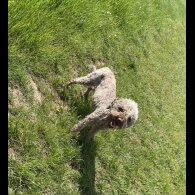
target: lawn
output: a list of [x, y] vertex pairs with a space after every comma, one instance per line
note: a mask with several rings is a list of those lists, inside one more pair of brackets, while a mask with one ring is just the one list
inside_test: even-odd
[[[98, 0], [94, 1], [80, 0], [48, 0], [44, 1], [14, 0], [8, 0], [8, 63], [8, 108], [9, 132], [8, 149], [9, 165], [8, 169], [9, 185], [9, 195], [17, 194], [30, 195], [60, 195], [64, 194], [77, 195], [99, 194], [106, 195], [116, 194], [137, 195], [155, 195], [153, 194], [185, 195], [186, 169], [186, 135], [185, 131], [186, 119], [185, 109], [186, 105], [186, 36], [186, 6], [184, 0], [147, 0], [143, 1], [125, 0]], [[84, 143], [84, 136], [89, 129], [85, 129], [82, 133], [74, 136], [70, 133], [70, 128], [90, 112], [91, 97], [87, 103], [83, 101], [81, 94], [84, 89], [81, 85], [66, 89], [63, 85], [70, 79], [90, 73], [92, 64], [96, 64], [98, 68], [106, 66], [112, 69], [116, 76], [117, 84], [117, 96], [135, 100], [139, 106], [139, 119], [133, 127], [121, 131], [115, 130], [108, 130], [99, 132], [90, 144]]]

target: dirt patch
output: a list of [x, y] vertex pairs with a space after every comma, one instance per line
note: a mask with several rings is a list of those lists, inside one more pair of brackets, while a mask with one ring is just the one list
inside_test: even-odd
[[35, 102], [40, 103], [41, 103], [43, 98], [42, 95], [38, 89], [37, 85], [36, 84], [31, 77], [32, 76], [28, 76], [28, 78], [30, 82], [30, 86], [32, 87], [34, 94], [34, 98]]
[[8, 148], [8, 154], [10, 157], [11, 158], [14, 160], [16, 160], [17, 153], [16, 152], [14, 148], [13, 147], [9, 147], [11, 148]]
[[43, 195], [53, 195], [53, 192], [48, 188], [43, 191]]
[[19, 88], [14, 88], [10, 90], [12, 94], [13, 100], [12, 98], [12, 103], [14, 107], [24, 106], [22, 107], [27, 108], [28, 108], [28, 103], [26, 99], [22, 93]]

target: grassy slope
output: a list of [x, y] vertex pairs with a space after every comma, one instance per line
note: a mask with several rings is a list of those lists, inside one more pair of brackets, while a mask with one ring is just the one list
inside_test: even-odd
[[[70, 0], [64, 1], [22, 1], [9, 1], [9, 152], [9, 194], [122, 194], [167, 194], [176, 195], [185, 194], [185, 6], [184, 2], [176, 1], [144, 1], [124, 0], [90, 1], [84, 0], [74, 1]], [[90, 112], [90, 103], [84, 104], [80, 95], [81, 87], [77, 86], [68, 90], [64, 90], [63, 85], [68, 79], [91, 72], [89, 64], [100, 61], [105, 63], [98, 66], [110, 66], [116, 74], [117, 82], [117, 96], [131, 98], [138, 102], [140, 110], [139, 120], [134, 127], [123, 131], [105, 131], [98, 134], [90, 146], [83, 143], [83, 135], [74, 137], [70, 133], [70, 128], [81, 118]], [[13, 90], [17, 87], [24, 96], [25, 102], [20, 106], [14, 106], [14, 98]], [[33, 95], [33, 89], [29, 79], [29, 74], [37, 86], [39, 91], [42, 95], [42, 103], [37, 103]]]

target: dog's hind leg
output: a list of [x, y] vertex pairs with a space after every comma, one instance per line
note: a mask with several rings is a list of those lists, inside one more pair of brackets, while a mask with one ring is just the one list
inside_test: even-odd
[[103, 72], [100, 69], [96, 70], [94, 68], [94, 71], [86, 76], [83, 77], [79, 77], [72, 80], [67, 83], [66, 86], [68, 86], [74, 84], [81, 84], [91, 87], [95, 87], [99, 85], [101, 81], [104, 76]]
[[83, 95], [84, 100], [87, 101], [89, 96], [89, 93], [94, 90], [96, 89], [93, 87], [88, 87], [86, 91]]

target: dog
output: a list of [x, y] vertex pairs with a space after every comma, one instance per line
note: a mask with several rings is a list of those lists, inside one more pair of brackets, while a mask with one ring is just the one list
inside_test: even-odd
[[73, 84], [81, 84], [88, 87], [87, 92], [86, 90], [85, 96], [89, 96], [88, 95], [90, 91], [94, 90], [93, 101], [93, 112], [87, 116], [83, 119], [71, 129], [71, 132], [78, 132], [85, 128], [85, 127], [90, 126], [91, 130], [89, 131], [86, 139], [88, 141], [92, 140], [94, 136], [99, 130], [108, 129], [124, 129], [131, 126], [135, 123], [138, 118], [138, 106], [136, 102], [130, 99], [116, 98], [116, 80], [114, 75], [110, 68], [105, 67], [98, 69], [93, 65], [93, 72], [83, 77], [79, 77], [72, 80], [67, 83], [67, 87]]

